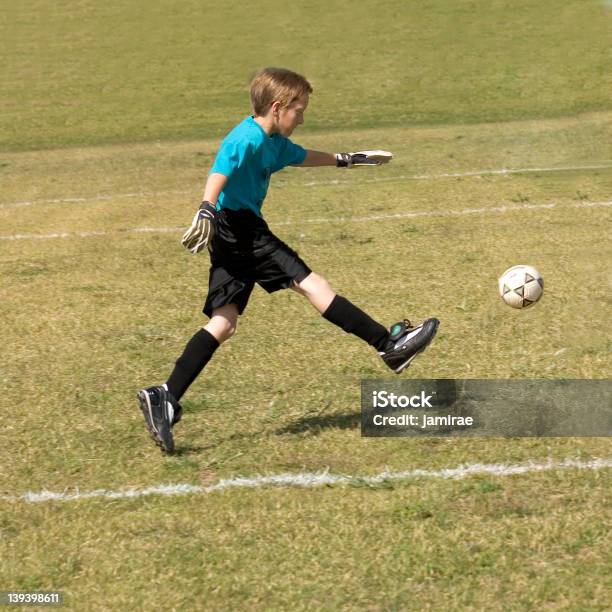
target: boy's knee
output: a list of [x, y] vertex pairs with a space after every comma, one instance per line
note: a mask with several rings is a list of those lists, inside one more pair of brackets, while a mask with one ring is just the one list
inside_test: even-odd
[[229, 339], [235, 334], [237, 325], [235, 321], [228, 320], [226, 319], [223, 323], [223, 327], [222, 331], [225, 339]]
[[317, 294], [323, 292], [329, 292], [333, 291], [328, 281], [319, 274], [313, 272], [307, 276], [298, 286], [302, 293], [309, 295]]
[[214, 311], [210, 321], [203, 327], [216, 338], [221, 343], [232, 337], [236, 331], [237, 325], [238, 313], [237, 309], [229, 308], [223, 308], [218, 311]]
[[335, 293], [326, 279], [316, 273], [312, 273], [298, 285], [301, 292], [320, 313], [324, 313], [327, 309], [335, 297]]
[[219, 343], [223, 343], [232, 337], [236, 330], [236, 325], [233, 321], [220, 317], [216, 317], [211, 320], [204, 328], [216, 338]]

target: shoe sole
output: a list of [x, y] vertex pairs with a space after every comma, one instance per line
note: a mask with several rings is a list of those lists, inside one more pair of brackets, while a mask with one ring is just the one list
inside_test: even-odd
[[152, 411], [152, 407], [150, 402], [149, 395], [145, 390], [141, 390], [137, 395], [139, 400], [141, 409], [144, 417], [146, 426], [150, 436], [158, 447], [164, 452], [170, 454], [174, 452], [174, 444], [172, 434], [170, 428], [165, 428], [166, 432], [160, 432], [156, 430], [153, 424], [154, 422]]
[[399, 374], [406, 369], [417, 356], [427, 348], [434, 338], [436, 334], [439, 325], [439, 321], [436, 321], [434, 328], [427, 342], [407, 360], [397, 368], [393, 371], [397, 374]]

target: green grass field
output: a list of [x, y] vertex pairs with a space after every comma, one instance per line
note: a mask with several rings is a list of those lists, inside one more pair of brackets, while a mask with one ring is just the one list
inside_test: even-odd
[[[207, 287], [208, 258], [190, 256], [180, 245], [222, 135], [248, 112], [247, 77], [261, 65], [284, 65], [305, 72], [315, 87], [305, 122], [292, 139], [309, 148], [333, 151], [385, 147], [396, 155], [389, 167], [350, 171], [290, 168], [275, 176], [264, 210], [269, 225], [341, 293], [387, 325], [401, 318], [437, 315], [443, 322], [435, 342], [403, 376], [422, 378], [609, 378], [612, 167], [611, 40], [612, 11], [604, 2], [445, 1], [287, 4], [268, 0], [247, 12], [243, 3], [104, 2], [27, 1], [2, 7], [0, 57], [6, 75], [0, 95], [0, 248], [2, 336], [0, 377], [4, 423], [0, 440], [0, 590], [61, 590], [69, 609], [284, 610], [607, 610], [610, 602], [610, 470], [552, 470], [507, 476], [483, 474], [457, 479], [417, 477], [311, 488], [287, 487], [229, 488], [206, 493], [28, 502], [26, 492], [84, 493], [183, 484], [206, 487], [242, 475], [325, 472], [360, 477], [418, 469], [433, 471], [473, 464], [524, 464], [612, 458], [609, 439], [367, 439], [359, 434], [360, 380], [391, 377], [373, 351], [328, 325], [298, 294], [255, 291], [234, 338], [222, 348], [185, 397], [185, 420], [174, 430], [179, 453], [163, 457], [147, 436], [134, 394], [141, 386], [163, 382], [188, 339], [205, 320], [200, 311]], [[520, 261], [536, 265], [547, 281], [542, 303], [524, 312], [510, 310], [497, 298], [496, 278], [505, 268]]]

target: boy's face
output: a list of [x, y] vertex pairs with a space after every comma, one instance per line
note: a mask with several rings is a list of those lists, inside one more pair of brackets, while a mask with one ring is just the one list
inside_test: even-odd
[[278, 110], [278, 114], [275, 118], [275, 131], [285, 137], [290, 137], [296, 127], [304, 122], [304, 114], [308, 105], [309, 99], [308, 93], [292, 103], [289, 107], [282, 108]]

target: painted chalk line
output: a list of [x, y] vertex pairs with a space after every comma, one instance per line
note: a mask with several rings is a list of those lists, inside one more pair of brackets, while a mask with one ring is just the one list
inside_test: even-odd
[[467, 209], [455, 211], [451, 210], [435, 211], [419, 211], [381, 215], [374, 215], [359, 217], [342, 217], [311, 219], [305, 219], [297, 221], [280, 221], [273, 224], [276, 225], [289, 225], [307, 223], [323, 223], [328, 224], [342, 222], [359, 222], [378, 221], [418, 217], [437, 217], [458, 216], [474, 214], [502, 213], [526, 210], [557, 209], [604, 207], [608, 207], [612, 205], [612, 201], [602, 201], [598, 202], [583, 202], [566, 205], [560, 205], [555, 203], [541, 204], [525, 204], [513, 206], [508, 206], [504, 205], [495, 207]]
[[[420, 211], [364, 216], [302, 219], [271, 222], [272, 226], [282, 226], [312, 224], [333, 224], [341, 222], [359, 222], [380, 221], [421, 217], [447, 217], [469, 215], [514, 212], [528, 210], [585, 208], [606, 207], [612, 206], [612, 200], [596, 202], [583, 202], [566, 205], [560, 205], [555, 203], [541, 204], [526, 204], [511, 206], [504, 205], [495, 207], [466, 209], [455, 211], [451, 210], [433, 211]], [[0, 235], [0, 240], [8, 241], [29, 240], [45, 240], [63, 238], [82, 238], [97, 237], [118, 234], [147, 233], [164, 233], [185, 232], [184, 226], [154, 228], [150, 227], [128, 228], [109, 231], [75, 232], [64, 232], [48, 234], [22, 234]]]
[[180, 230], [184, 231], [186, 228], [177, 227], [167, 227], [153, 228], [147, 227], [120, 229], [112, 231], [73, 232], [74, 233], [65, 232], [46, 234], [24, 234], [0, 235], [0, 240], [45, 240], [63, 238], [83, 238], [98, 237], [116, 234], [135, 233], [174, 233]]
[[429, 479], [459, 479], [475, 475], [508, 476], [559, 470], [589, 470], [596, 471], [612, 467], [612, 458], [586, 460], [568, 459], [558, 462], [550, 460], [543, 463], [530, 462], [519, 464], [467, 464], [456, 467], [437, 470], [416, 469], [398, 472], [385, 471], [373, 476], [354, 476], [324, 472], [285, 473], [223, 479], [216, 484], [208, 486], [185, 484], [173, 484], [144, 487], [135, 487], [112, 490], [101, 489], [81, 492], [78, 488], [73, 491], [54, 492], [45, 490], [17, 495], [0, 495], [0, 501], [15, 502], [38, 503], [49, 501], [77, 501], [95, 498], [118, 499], [130, 499], [153, 495], [162, 495], [167, 496], [193, 494], [209, 494], [229, 489], [235, 489], [271, 487], [288, 487], [309, 488], [347, 484], [360, 485], [374, 485], [391, 481], [403, 481], [420, 478]]
[[147, 198], [160, 197], [170, 195], [184, 195], [194, 192], [191, 190], [166, 190], [157, 192], [140, 192], [99, 195], [84, 197], [68, 197], [15, 202], [4, 203], [0, 204], [0, 209], [5, 209], [30, 206], [42, 204], [73, 203], [84, 203], [109, 200], [131, 198]]
[[[606, 169], [612, 169], [612, 164], [593, 164], [586, 165], [547, 167], [490, 169], [451, 173], [426, 174], [416, 175], [398, 175], [387, 177], [371, 178], [363, 180], [356, 180], [353, 172], [351, 180], [340, 180], [336, 179], [298, 183], [291, 181], [282, 180], [274, 182], [277, 187], [291, 186], [296, 187], [333, 186], [340, 185], [353, 186], [372, 183], [415, 180], [434, 180], [438, 179], [520, 174], [560, 172]], [[4, 203], [0, 203], [0, 209], [4, 209], [45, 204], [70, 203], [84, 203], [127, 198], [146, 198], [161, 197], [165, 195], [183, 195], [192, 194], [194, 190], [167, 190], [169, 191], [124, 193], [105, 195], [98, 195], [86, 197], [69, 197]]]
[[[522, 168], [506, 169], [507, 168], [453, 173], [425, 174], [419, 175], [400, 175], [367, 179], [361, 183], [372, 183], [387, 182], [407, 180], [431, 180], [445, 178], [455, 178], [472, 177], [496, 175], [505, 175], [535, 173], [561, 172], [587, 170], [606, 169], [612, 168], [611, 164], [592, 164], [594, 165], [547, 167]], [[332, 180], [330, 181], [313, 181], [300, 185], [303, 186], [336, 185], [351, 185], [349, 181]]]

